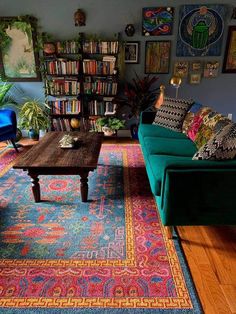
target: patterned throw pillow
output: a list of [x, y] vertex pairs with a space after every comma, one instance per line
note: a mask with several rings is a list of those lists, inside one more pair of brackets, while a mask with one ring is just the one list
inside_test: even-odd
[[210, 139], [207, 143], [198, 150], [193, 157], [193, 160], [221, 160], [234, 159], [236, 156], [236, 124], [231, 122], [231, 123], [216, 133], [216, 135]]
[[198, 149], [202, 146], [206, 144], [210, 139], [213, 136], [225, 126], [230, 123], [232, 123], [232, 121], [217, 112], [212, 111], [203, 117], [203, 121], [197, 133], [194, 141]]
[[193, 102], [193, 101], [184, 100], [169, 98], [165, 98], [163, 103], [157, 112], [153, 124], [156, 124], [160, 126], [168, 128], [174, 131], [181, 132], [182, 130], [182, 125], [186, 114], [191, 106]]
[[195, 139], [199, 130], [199, 129], [203, 123], [203, 118], [213, 110], [209, 107], [201, 107], [201, 108], [194, 116], [192, 123], [187, 131], [187, 136], [193, 141], [195, 141]]
[[186, 116], [185, 117], [184, 122], [183, 120], [182, 131], [183, 133], [187, 134], [188, 130], [190, 127], [193, 121], [195, 114], [201, 109], [202, 105], [198, 103], [194, 103], [189, 110]]

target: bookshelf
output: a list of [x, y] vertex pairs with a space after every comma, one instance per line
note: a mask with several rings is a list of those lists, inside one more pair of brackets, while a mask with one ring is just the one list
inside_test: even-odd
[[118, 81], [117, 60], [119, 49], [119, 40], [109, 41], [90, 41], [85, 39], [82, 44], [83, 58], [82, 62], [83, 68], [83, 90], [85, 109], [87, 116], [87, 128], [93, 131], [97, 131], [96, 124], [96, 120], [100, 117], [107, 115], [115, 115], [117, 105], [113, 102], [114, 98], [117, 94], [118, 88]]
[[118, 89], [118, 82], [117, 59], [119, 49], [119, 45], [118, 41], [101, 41], [85, 40], [83, 33], [79, 41], [70, 40], [64, 41], [57, 41], [49, 43], [45, 43], [45, 46], [50, 47], [49, 51], [44, 51], [43, 56], [45, 93], [47, 101], [51, 109], [51, 130], [62, 131], [69, 131], [73, 130], [71, 119], [76, 118], [80, 120], [80, 128], [87, 131], [96, 130], [96, 121], [99, 117], [107, 115], [114, 115], [116, 111], [116, 105], [113, 100], [117, 93]]
[[[43, 44], [47, 47], [43, 52], [44, 78], [45, 93], [47, 102], [51, 109], [50, 117], [51, 119], [51, 130], [60, 131], [70, 131], [74, 129], [71, 124], [71, 119], [74, 118], [81, 119], [83, 109], [82, 102], [82, 92], [81, 87], [82, 78], [81, 53], [81, 45], [80, 41], [70, 40], [65, 41], [57, 41]], [[50, 47], [49, 52], [48, 47]]]

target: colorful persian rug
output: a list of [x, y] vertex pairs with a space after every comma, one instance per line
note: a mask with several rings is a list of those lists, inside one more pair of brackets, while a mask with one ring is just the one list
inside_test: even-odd
[[201, 313], [201, 308], [183, 255], [177, 239], [168, 240], [161, 225], [154, 199], [151, 193], [142, 155], [139, 145], [114, 145], [104, 144], [102, 148], [97, 170], [89, 175], [89, 202], [83, 204], [80, 199], [79, 176], [40, 176], [42, 202], [34, 203], [31, 189], [30, 178], [21, 170], [9, 169], [16, 156], [15, 151], [7, 149], [0, 153], [1, 180], [0, 189], [0, 313], [105, 313], [109, 314], [126, 313], [134, 314], [165, 313]]

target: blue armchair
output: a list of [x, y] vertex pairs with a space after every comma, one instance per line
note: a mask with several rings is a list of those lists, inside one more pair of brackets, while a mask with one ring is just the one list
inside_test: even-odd
[[12, 143], [16, 151], [18, 152], [18, 150], [15, 143], [16, 136], [17, 124], [16, 115], [14, 111], [9, 109], [1, 109], [0, 112], [0, 141], [5, 141], [10, 140]]

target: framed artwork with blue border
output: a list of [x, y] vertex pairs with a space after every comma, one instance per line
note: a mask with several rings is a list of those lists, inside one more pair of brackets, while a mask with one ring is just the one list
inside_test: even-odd
[[179, 25], [177, 43], [176, 55], [179, 57], [194, 56], [192, 57], [207, 56], [220, 56], [222, 44], [224, 28], [224, 21], [226, 14], [226, 6], [221, 4], [198, 5], [194, 4], [192, 5], [184, 5], [180, 7], [179, 21]]
[[143, 8], [142, 23], [142, 34], [146, 36], [153, 36], [170, 35], [172, 34], [173, 24], [174, 9], [171, 7], [145, 7], [147, 8]]

